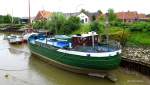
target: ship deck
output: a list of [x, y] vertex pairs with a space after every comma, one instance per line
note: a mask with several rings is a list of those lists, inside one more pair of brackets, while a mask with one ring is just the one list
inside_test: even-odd
[[93, 53], [109, 52], [113, 52], [120, 49], [118, 46], [107, 45], [105, 44], [106, 45], [103, 44], [93, 46], [95, 47], [91, 46], [78, 46], [71, 48], [67, 49], [69, 48], [64, 48], [60, 47], [67, 44], [65, 43], [64, 42], [62, 46], [62, 43], [61, 45], [55, 41], [50, 39], [49, 40], [48, 38], [46, 43], [46, 39], [41, 39], [43, 40], [39, 39], [38, 39], [34, 41], [44, 44], [50, 45], [56, 47], [58, 46], [58, 48], [66, 49], [72, 51], [86, 52]]
[[108, 45], [95, 45], [97, 46], [92, 47], [94, 46], [81, 46], [70, 49], [73, 51], [87, 52], [94, 53], [107, 52], [112, 52], [120, 49], [116, 47], [112, 47]]

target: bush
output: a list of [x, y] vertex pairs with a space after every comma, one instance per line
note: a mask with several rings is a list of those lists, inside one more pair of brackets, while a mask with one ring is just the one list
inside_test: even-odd
[[130, 28], [130, 31], [133, 32], [142, 32], [143, 29], [142, 28], [138, 28], [134, 27], [135, 28]]
[[74, 31], [72, 34], [80, 34], [89, 32], [91, 29], [89, 24], [82, 24], [79, 29]]
[[99, 32], [100, 31], [99, 28], [100, 30], [99, 23], [95, 21], [90, 24], [90, 30], [91, 28], [90, 32], [91, 31]]
[[71, 17], [65, 21], [67, 22], [64, 23], [64, 26], [62, 30], [61, 28], [61, 32], [64, 34], [70, 34], [74, 31], [78, 30], [79, 29], [81, 25], [80, 18], [72, 16], [73, 17]]
[[118, 32], [110, 34], [109, 35], [110, 39], [113, 40], [117, 41], [121, 43], [123, 46], [125, 44], [129, 35], [129, 33], [127, 32], [122, 33], [124, 32], [122, 31], [118, 31]]
[[148, 22], [137, 22], [130, 24], [130, 28], [129, 26], [131, 32], [140, 32], [144, 31], [144, 32], [149, 30], [150, 26], [150, 23]]
[[32, 27], [35, 29], [41, 29], [45, 28], [46, 21], [35, 21], [32, 23]]

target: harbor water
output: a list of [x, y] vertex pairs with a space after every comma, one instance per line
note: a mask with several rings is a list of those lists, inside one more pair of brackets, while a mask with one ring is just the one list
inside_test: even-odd
[[118, 78], [118, 81], [117, 82], [113, 82], [105, 78], [100, 78], [83, 75], [70, 72], [57, 68], [51, 65], [46, 63], [39, 59], [34, 55], [31, 55], [31, 54], [27, 46], [27, 44], [15, 45], [11, 45], [6, 41], [8, 40], [0, 40], [0, 85], [150, 85], [150, 78], [139, 73], [127, 70], [128, 69], [121, 68], [121, 67], [111, 72]]

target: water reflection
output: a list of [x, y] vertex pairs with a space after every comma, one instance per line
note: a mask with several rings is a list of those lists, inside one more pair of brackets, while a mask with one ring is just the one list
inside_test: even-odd
[[22, 52], [20, 52], [14, 49], [12, 51], [12, 47], [11, 49], [7, 41], [0, 41], [0, 69], [7, 70], [21, 70], [29, 68], [28, 67], [28, 62], [29, 58], [26, 58], [30, 56], [25, 56], [26, 53]]

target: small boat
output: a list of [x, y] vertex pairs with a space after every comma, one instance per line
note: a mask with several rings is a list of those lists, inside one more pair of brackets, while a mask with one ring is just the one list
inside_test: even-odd
[[28, 38], [32, 35], [36, 34], [38, 33], [30, 32], [32, 33], [27, 33], [23, 34], [23, 42], [27, 42]]
[[0, 34], [0, 40], [3, 40], [5, 36], [4, 34]]
[[88, 75], [100, 73], [106, 73], [113, 70], [118, 68], [120, 64], [121, 58], [120, 53], [121, 55], [121, 49], [119, 44], [114, 45], [101, 44], [103, 43], [99, 42], [99, 35], [94, 32], [89, 32], [88, 34], [74, 35], [69, 36], [63, 35], [57, 35], [49, 37], [45, 36], [47, 35], [37, 34], [31, 35], [28, 40], [28, 45], [30, 50], [32, 54], [38, 55], [38, 57], [50, 63], [51, 64], [61, 68], [67, 70], [74, 72], [86, 74]]
[[7, 39], [10, 44], [17, 44], [22, 43], [23, 39], [22, 36], [18, 35], [13, 35], [13, 34], [9, 36], [8, 35]]

